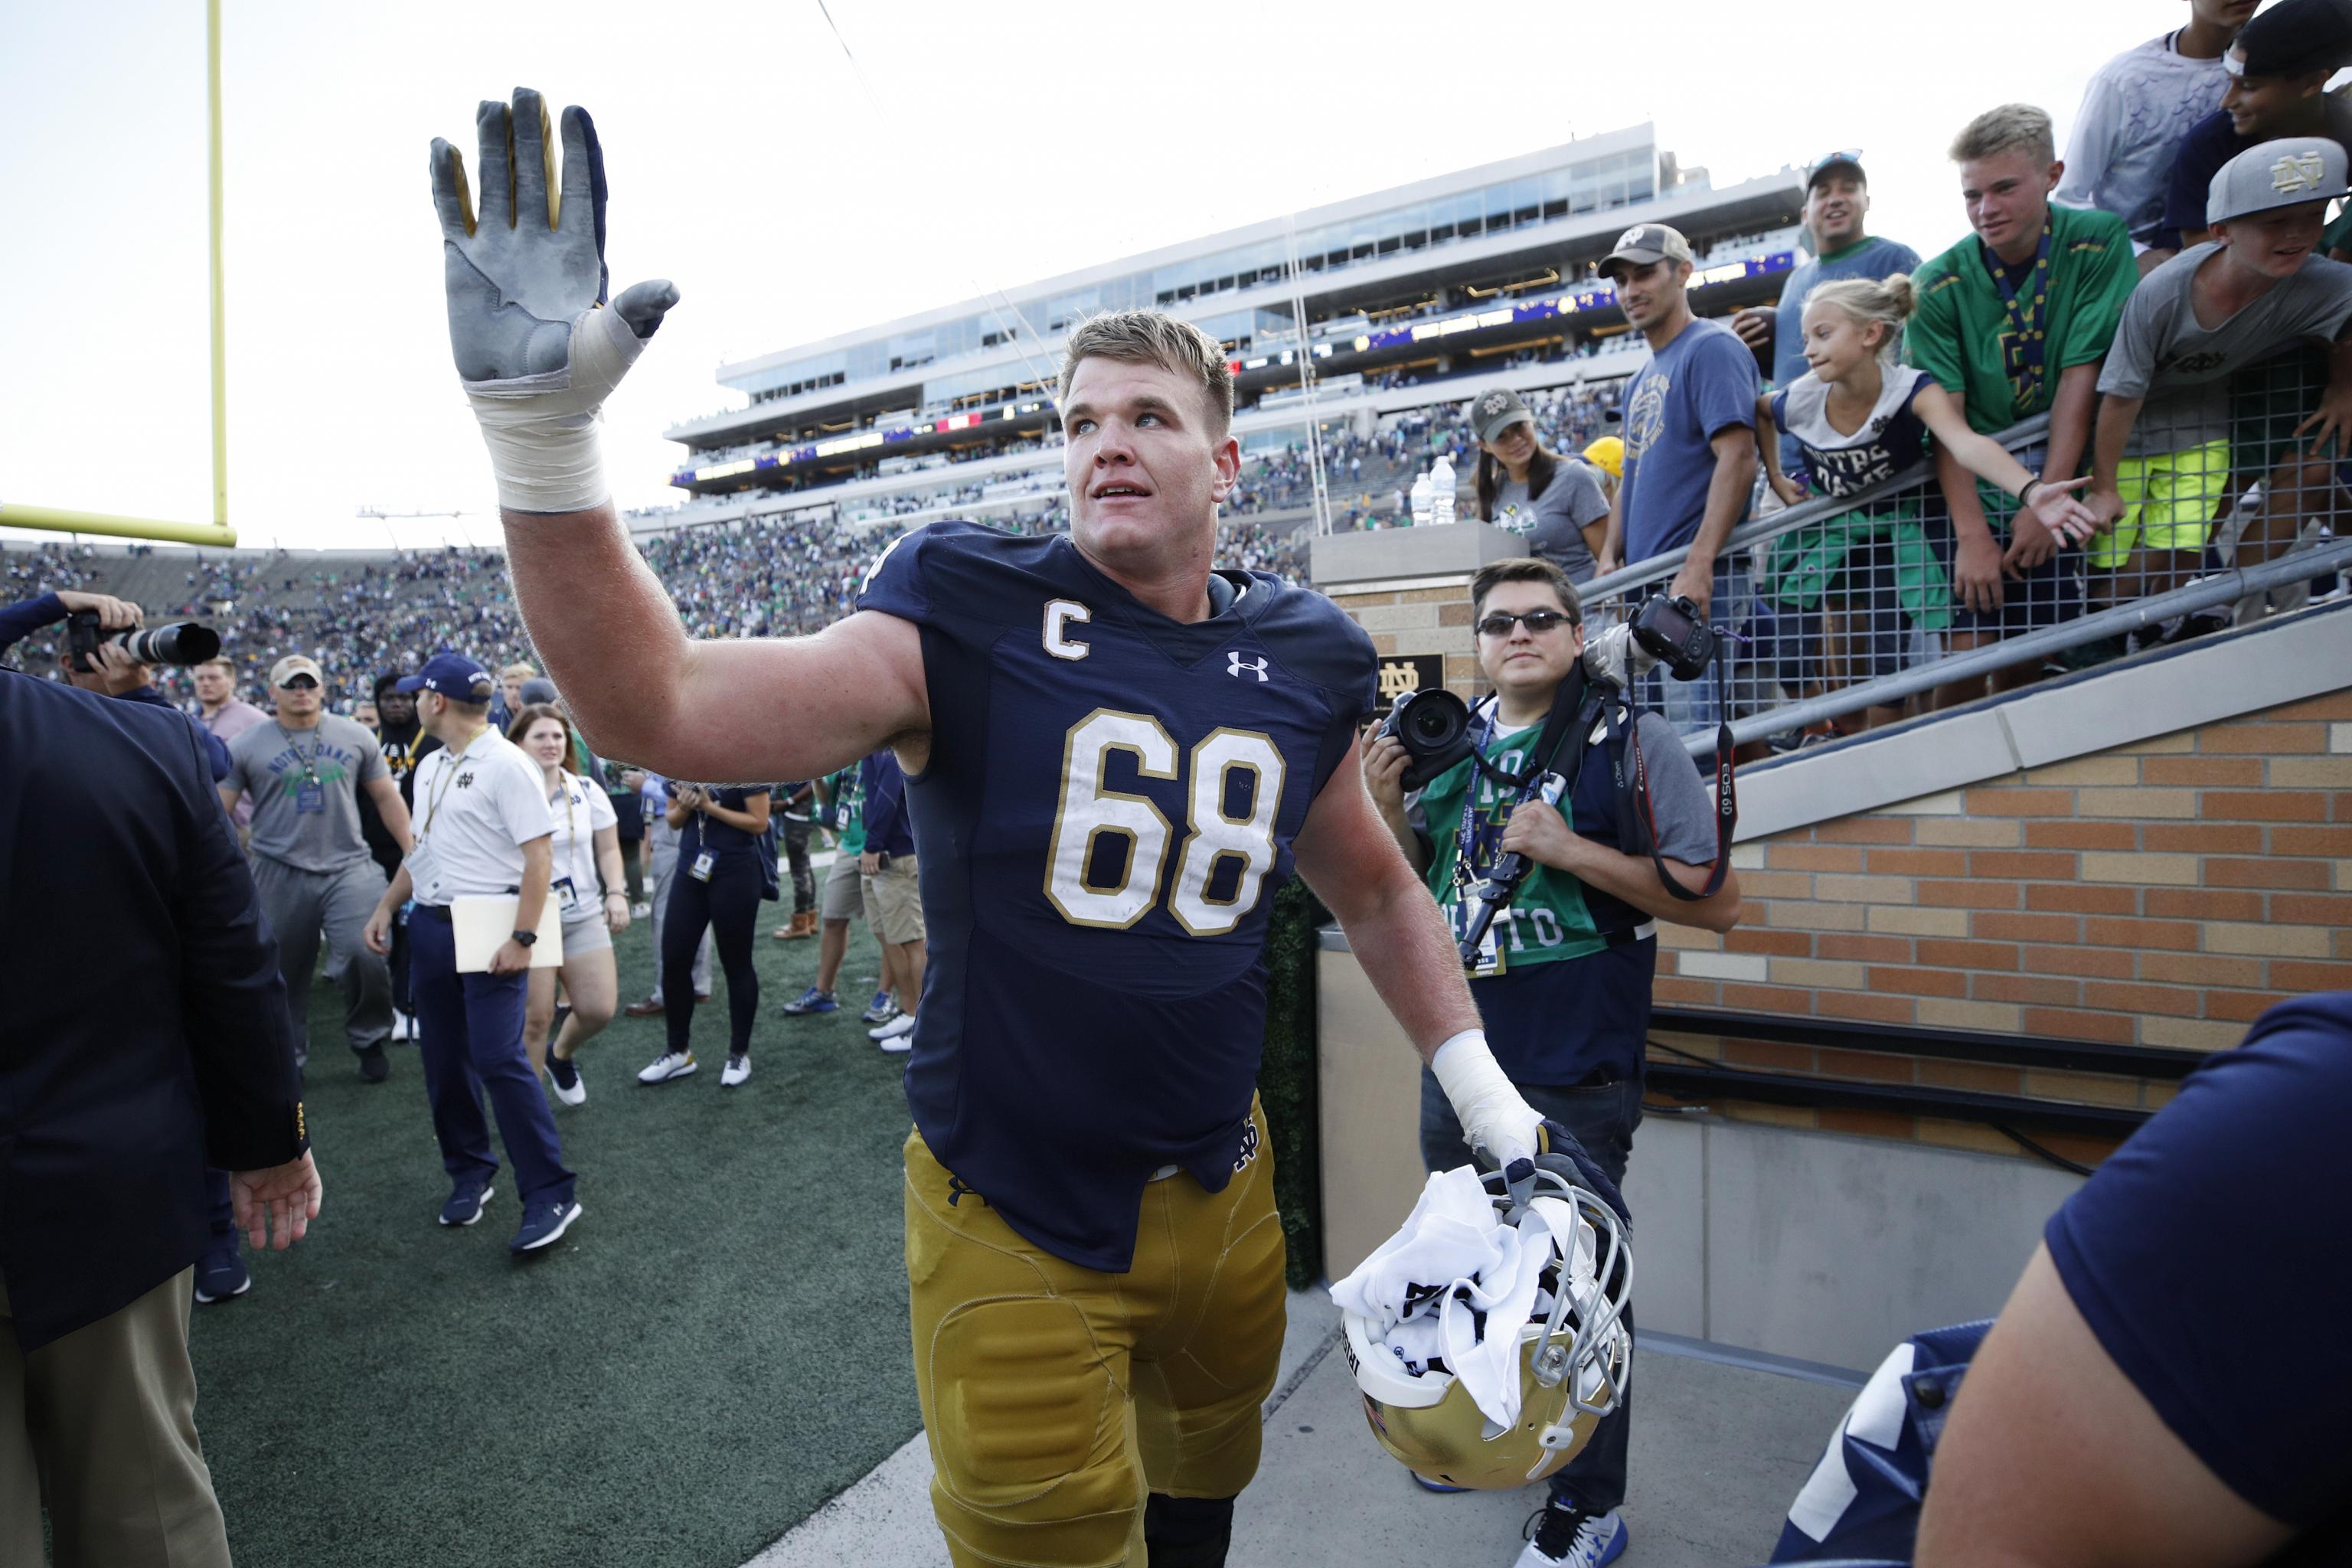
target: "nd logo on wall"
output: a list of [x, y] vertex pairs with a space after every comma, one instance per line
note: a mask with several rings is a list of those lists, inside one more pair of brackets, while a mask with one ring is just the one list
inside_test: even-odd
[[1438, 653], [1382, 656], [1379, 660], [1377, 715], [1384, 719], [1397, 701], [1417, 690], [1437, 689], [1444, 685], [1444, 657]]

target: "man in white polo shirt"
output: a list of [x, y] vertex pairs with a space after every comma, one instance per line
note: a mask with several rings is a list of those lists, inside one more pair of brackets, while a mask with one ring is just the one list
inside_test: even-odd
[[[482, 665], [445, 651], [398, 687], [416, 694], [418, 720], [443, 746], [418, 763], [414, 781], [414, 847], [368, 923], [369, 944], [388, 952], [393, 915], [412, 896], [416, 900], [408, 926], [419, 1049], [436, 1132], [454, 1188], [439, 1216], [444, 1226], [470, 1226], [482, 1217], [498, 1166], [474, 1079], [486, 1086], [521, 1190], [523, 1218], [509, 1249], [519, 1254], [550, 1246], [580, 1215], [573, 1173], [564, 1167], [554, 1120], [522, 1043], [530, 950], [551, 882], [553, 823], [540, 768], [488, 722], [496, 683]], [[519, 899], [513, 935], [495, 952], [485, 973], [458, 973], [450, 906], [457, 898], [511, 895]]]

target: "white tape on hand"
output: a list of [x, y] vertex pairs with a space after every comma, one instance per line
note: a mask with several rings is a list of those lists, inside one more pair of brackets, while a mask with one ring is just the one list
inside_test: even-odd
[[603, 470], [598, 428], [602, 404], [643, 351], [643, 343], [614, 310], [600, 305], [583, 312], [572, 321], [569, 363], [562, 369], [526, 377], [462, 384], [479, 423], [491, 457], [501, 507], [520, 511], [552, 513], [583, 510], [607, 501], [611, 493]]
[[1531, 1157], [1537, 1151], [1541, 1118], [1503, 1074], [1480, 1029], [1456, 1034], [1443, 1044], [1431, 1058], [1430, 1066], [1465, 1131], [1465, 1142], [1507, 1167], [1516, 1158]]

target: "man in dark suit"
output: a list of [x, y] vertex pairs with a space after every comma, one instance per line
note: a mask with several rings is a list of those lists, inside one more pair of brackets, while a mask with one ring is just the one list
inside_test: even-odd
[[288, 1007], [272, 938], [195, 732], [176, 711], [103, 698], [30, 677], [0, 672], [0, 1563], [41, 1562], [44, 1501], [57, 1565], [227, 1564], [226, 1533], [192, 1421], [195, 1389], [186, 1343], [194, 1264], [210, 1242], [205, 1177], [207, 1163], [229, 1173], [236, 1217], [254, 1246], [288, 1247], [319, 1212], [320, 1185], [307, 1146]]

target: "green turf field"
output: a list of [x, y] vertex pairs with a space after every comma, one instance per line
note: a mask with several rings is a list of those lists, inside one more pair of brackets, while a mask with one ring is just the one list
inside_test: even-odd
[[[901, 1062], [871, 1046], [856, 1020], [877, 967], [864, 925], [854, 925], [840, 1014], [794, 1020], [776, 1012], [813, 978], [816, 942], [772, 942], [766, 931], [789, 917], [767, 904], [756, 954], [764, 991], [750, 1083], [724, 1092], [725, 981], [694, 1021], [700, 1073], [653, 1089], [635, 1085], [635, 1072], [658, 1053], [662, 1021], [619, 1019], [582, 1054], [589, 1102], [555, 1110], [585, 1214], [553, 1249], [520, 1262], [505, 1249], [520, 1215], [508, 1171], [483, 1221], [460, 1230], [435, 1223], [446, 1191], [414, 1048], [394, 1046], [390, 1082], [362, 1086], [341, 1038], [340, 994], [316, 986], [307, 1112], [326, 1192], [320, 1220], [291, 1252], [254, 1257], [250, 1293], [194, 1313], [199, 1426], [239, 1568], [734, 1568], [916, 1434], [900, 1236]], [[648, 922], [619, 939], [623, 1001], [646, 994], [654, 968]]]

